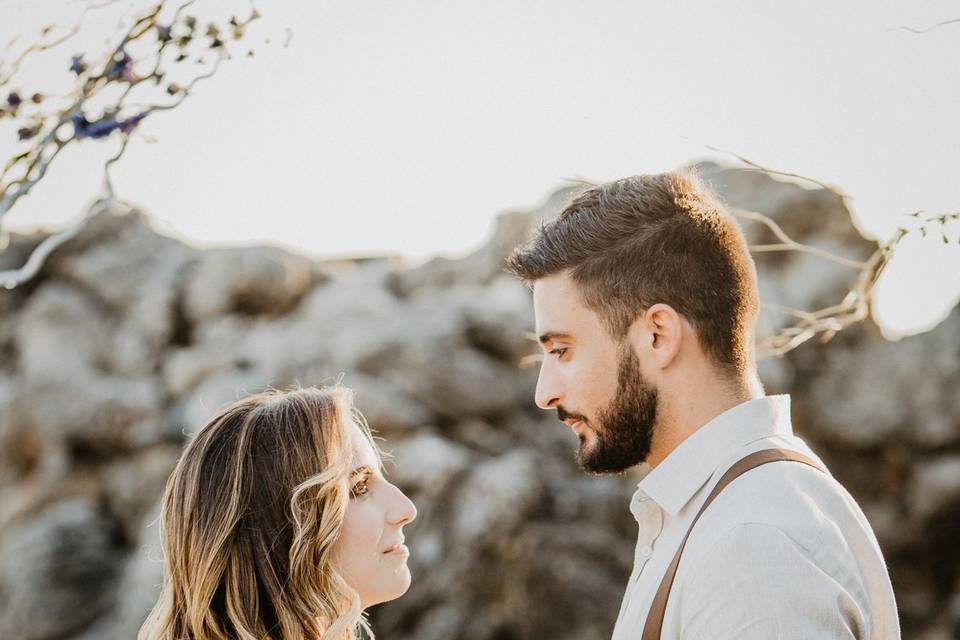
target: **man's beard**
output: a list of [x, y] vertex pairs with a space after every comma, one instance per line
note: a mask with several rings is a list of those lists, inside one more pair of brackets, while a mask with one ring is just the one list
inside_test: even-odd
[[616, 393], [608, 405], [600, 411], [595, 425], [591, 425], [596, 437], [593, 447], [589, 451], [585, 451], [585, 439], [581, 436], [581, 445], [577, 453], [576, 461], [583, 470], [597, 474], [621, 472], [644, 461], [649, 456], [657, 412], [658, 396], [656, 388], [648, 384], [641, 374], [639, 360], [628, 342], [621, 351], [618, 369], [618, 385]]

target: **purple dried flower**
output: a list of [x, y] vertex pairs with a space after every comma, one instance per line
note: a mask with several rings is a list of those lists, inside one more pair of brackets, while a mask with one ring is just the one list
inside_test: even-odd
[[142, 120], [146, 117], [147, 113], [146, 112], [142, 112], [120, 123], [119, 128], [125, 134], [130, 134]]
[[23, 141], [31, 139], [39, 133], [39, 127], [35, 126], [33, 127], [23, 127], [18, 130], [18, 137], [20, 141]]
[[106, 77], [120, 79], [118, 78], [130, 79], [132, 59], [126, 51], [121, 49], [113, 58], [106, 71]]
[[22, 100], [18, 93], [14, 92], [10, 92], [7, 98], [8, 105], [14, 109], [18, 107], [22, 104]]
[[83, 60], [83, 54], [73, 55], [70, 70], [78, 76], [85, 72], [88, 68], [86, 64]]
[[73, 116], [72, 121], [74, 126], [76, 139], [81, 139], [88, 138], [97, 139], [104, 138], [121, 126], [121, 123], [116, 121], [113, 117], [105, 117], [91, 123], [82, 112]]
[[113, 119], [109, 118], [104, 118], [89, 125], [87, 132], [88, 137], [95, 139], [104, 138], [120, 127], [120, 123]]

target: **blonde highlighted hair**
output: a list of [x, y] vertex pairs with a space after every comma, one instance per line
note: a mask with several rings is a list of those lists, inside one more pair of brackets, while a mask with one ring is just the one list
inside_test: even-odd
[[165, 577], [158, 602], [141, 629], [137, 640], [353, 640], [372, 633], [364, 620], [358, 596], [333, 567], [333, 550], [349, 498], [348, 478], [353, 455], [348, 427], [352, 420], [370, 438], [365, 421], [353, 407], [352, 391], [340, 386], [265, 392], [247, 397], [226, 407], [194, 436], [167, 482], [160, 519]]

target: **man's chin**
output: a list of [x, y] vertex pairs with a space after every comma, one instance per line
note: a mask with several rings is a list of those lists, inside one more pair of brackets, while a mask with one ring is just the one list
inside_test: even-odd
[[617, 458], [598, 452], [595, 446], [589, 446], [581, 437], [581, 445], [576, 453], [575, 462], [584, 471], [593, 475], [611, 475], [620, 474], [645, 461], [646, 456], [639, 460], [625, 459], [621, 457]]
[[576, 454], [575, 461], [579, 468], [585, 472], [595, 475], [604, 475], [618, 473], [623, 470], [611, 469], [604, 465], [602, 460], [596, 457], [594, 449], [582, 443]]

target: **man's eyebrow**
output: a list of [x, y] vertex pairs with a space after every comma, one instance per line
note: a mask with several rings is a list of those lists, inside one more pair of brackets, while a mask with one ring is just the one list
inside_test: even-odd
[[545, 344], [550, 341], [559, 339], [564, 340], [568, 340], [572, 337], [570, 334], [561, 332], [549, 331], [551, 332], [546, 332], [540, 335], [538, 339], [541, 344]]

